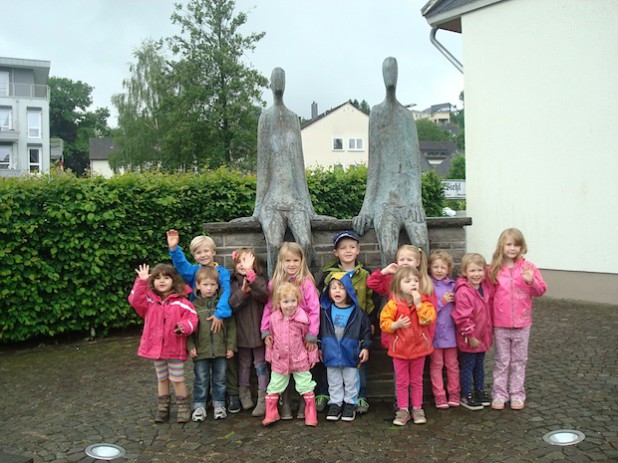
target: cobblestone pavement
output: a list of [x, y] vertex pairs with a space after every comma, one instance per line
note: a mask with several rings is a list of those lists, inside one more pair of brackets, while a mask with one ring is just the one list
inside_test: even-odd
[[[41, 346], [33, 348], [3, 348], [0, 354], [0, 451], [33, 457], [35, 462], [90, 462], [83, 450], [90, 444], [100, 442], [116, 443], [127, 450], [126, 458], [114, 460], [124, 462], [258, 462], [267, 461], [328, 462], [349, 461], [520, 462], [527, 461], [562, 462], [618, 461], [618, 306], [606, 306], [542, 299], [536, 303], [528, 366], [526, 408], [521, 411], [503, 410], [470, 411], [463, 409], [436, 410], [426, 390], [425, 407], [429, 423], [421, 426], [409, 424], [401, 428], [391, 424], [391, 402], [372, 400], [370, 412], [351, 423], [325, 421], [321, 414], [318, 428], [307, 428], [298, 420], [277, 423], [264, 429], [258, 420], [245, 412], [215, 423], [210, 415], [205, 423], [154, 425], [151, 419], [155, 403], [155, 381], [151, 362], [136, 357], [138, 336], [113, 337], [98, 341]], [[548, 431], [564, 428], [577, 429], [587, 436], [582, 443], [568, 447], [550, 446], [542, 440]], [[491, 382], [491, 353], [486, 367], [487, 383]]]

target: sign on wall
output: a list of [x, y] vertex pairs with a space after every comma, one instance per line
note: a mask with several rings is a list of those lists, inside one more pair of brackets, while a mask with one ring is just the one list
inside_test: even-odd
[[447, 180], [443, 180], [442, 183], [446, 199], [466, 199], [465, 188], [466, 180], [457, 180], [449, 179]]

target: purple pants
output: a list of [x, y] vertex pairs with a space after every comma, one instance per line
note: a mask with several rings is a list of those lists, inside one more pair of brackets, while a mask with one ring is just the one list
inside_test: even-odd
[[403, 409], [408, 409], [411, 395], [412, 407], [416, 409], [422, 408], [423, 390], [423, 374], [425, 357], [413, 359], [405, 359], [393, 358], [393, 362], [395, 374], [396, 392], [398, 408]]
[[458, 355], [457, 348], [448, 348], [444, 349], [436, 348], [430, 356], [430, 374], [433, 392], [436, 404], [447, 403], [446, 392], [444, 386], [443, 373], [443, 369], [446, 368], [447, 378], [447, 387], [449, 396], [448, 401], [456, 402], [460, 402], [460, 384]]
[[256, 348], [249, 348], [239, 347], [238, 350], [239, 374], [239, 385], [245, 387], [250, 387], [250, 375], [252, 360], [256, 370], [258, 385], [258, 390], [265, 391], [268, 385], [269, 379], [268, 368], [265, 359], [265, 346], [261, 346]]
[[528, 356], [528, 345], [531, 326], [521, 328], [506, 328], [494, 327], [494, 344], [495, 352], [494, 356], [493, 379], [492, 398], [506, 401], [516, 399], [525, 401], [526, 397], [524, 388], [526, 363]]

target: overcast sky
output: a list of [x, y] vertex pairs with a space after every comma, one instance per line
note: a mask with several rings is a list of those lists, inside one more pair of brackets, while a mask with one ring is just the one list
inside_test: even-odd
[[[463, 87], [463, 77], [429, 41], [430, 28], [419, 12], [427, 0], [236, 0], [236, 10], [249, 13], [244, 32], [263, 31], [267, 34], [246, 59], [269, 79], [273, 67], [282, 67], [286, 73], [285, 105], [303, 117], [310, 118], [312, 101], [317, 102], [320, 113], [350, 99], [367, 100], [371, 106], [381, 102], [385, 94], [381, 68], [383, 60], [390, 55], [397, 58], [399, 67], [398, 98], [403, 104], [416, 104], [419, 110], [434, 104], [448, 102], [461, 106], [458, 97]], [[94, 87], [94, 107], [108, 107], [113, 114], [109, 124], [115, 126], [115, 111], [110, 96], [123, 91], [122, 80], [129, 76], [129, 64], [134, 61], [133, 54], [144, 39], [167, 37], [179, 33], [179, 28], [171, 23], [174, 0], [22, 0], [2, 2], [2, 28], [0, 32], [0, 56], [51, 61], [51, 76], [80, 80]], [[462, 62], [461, 35], [440, 31], [437, 38]], [[267, 89], [263, 95], [269, 106], [272, 102], [272, 93]]]

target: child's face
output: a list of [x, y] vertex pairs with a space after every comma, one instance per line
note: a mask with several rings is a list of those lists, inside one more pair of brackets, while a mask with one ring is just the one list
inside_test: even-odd
[[203, 245], [194, 250], [193, 256], [197, 263], [203, 266], [208, 266], [212, 265], [214, 261], [214, 257], [216, 253], [212, 248], [206, 245]]
[[401, 288], [401, 292], [406, 296], [412, 297], [414, 291], [419, 291], [420, 286], [420, 282], [418, 277], [412, 275], [402, 279], [400, 284]]
[[173, 279], [169, 276], [163, 274], [159, 274], [154, 278], [153, 282], [153, 286], [155, 290], [161, 294], [168, 294], [172, 289], [173, 283]]
[[202, 297], [211, 297], [215, 295], [219, 287], [217, 281], [209, 278], [206, 278], [196, 283], [196, 289], [199, 290]]
[[466, 277], [468, 281], [473, 287], [478, 288], [482, 282], [485, 276], [485, 267], [481, 265], [473, 263], [470, 263], [461, 273]]
[[337, 307], [346, 307], [349, 305], [348, 300], [348, 295], [346, 290], [344, 286], [340, 281], [336, 280], [332, 280], [329, 285], [329, 294], [330, 298]]
[[355, 240], [350, 238], [344, 238], [339, 241], [336, 248], [333, 250], [333, 254], [338, 258], [341, 263], [345, 265], [349, 265], [354, 264], [360, 252], [360, 247], [359, 243]]
[[449, 274], [449, 268], [447, 263], [440, 259], [436, 259], [431, 263], [430, 268], [430, 273], [435, 279], [439, 281], [445, 279]]
[[297, 309], [298, 305], [298, 301], [294, 295], [285, 295], [280, 302], [280, 307], [284, 317], [288, 318], [293, 316]]
[[398, 253], [397, 260], [397, 264], [401, 267], [411, 267], [418, 268], [420, 263], [415, 253], [411, 251], [407, 250], [403, 250]]
[[243, 267], [242, 260], [243, 254], [238, 255], [238, 262], [235, 263], [235, 272], [238, 274], [245, 276], [247, 271], [251, 269], [247, 269]]
[[504, 243], [503, 250], [503, 254], [506, 259], [511, 260], [516, 260], [519, 256], [521, 252], [522, 246], [516, 244], [514, 239], [510, 237], [507, 237]]
[[282, 267], [284, 271], [288, 276], [292, 276], [296, 275], [299, 271], [301, 266], [301, 257], [295, 254], [291, 253], [286, 253], [283, 257]]

